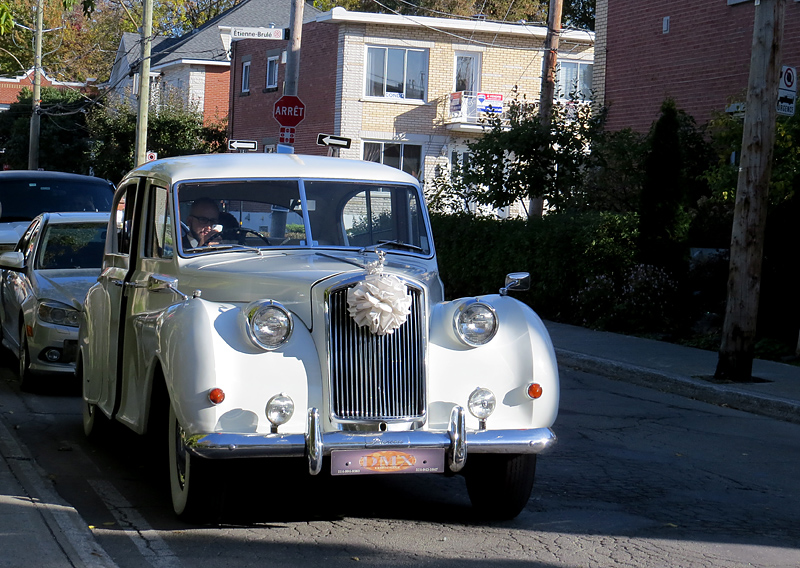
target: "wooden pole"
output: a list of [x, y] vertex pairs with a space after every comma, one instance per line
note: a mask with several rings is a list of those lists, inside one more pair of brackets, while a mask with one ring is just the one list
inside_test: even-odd
[[721, 345], [715, 375], [717, 379], [745, 382], [751, 379], [755, 343], [768, 197], [775, 133], [776, 112], [785, 8], [785, 0], [756, 0], [753, 38], [741, 157], [736, 197], [731, 241], [727, 304]]
[[32, 110], [30, 125], [29, 142], [29, 149], [28, 170], [37, 170], [39, 167], [39, 150], [40, 128], [41, 95], [42, 58], [43, 24], [43, 12], [44, 6], [43, 0], [38, 0], [36, 4], [36, 26], [34, 38], [34, 48], [35, 52], [34, 67], [34, 76]]
[[[541, 123], [546, 126], [550, 125], [552, 114], [553, 101], [555, 96], [555, 90], [557, 63], [557, 55], [560, 37], [563, 6], [563, 0], [550, 0], [548, 15], [548, 28], [544, 48], [539, 106], [539, 115]], [[541, 217], [543, 213], [543, 198], [531, 196], [530, 201], [529, 216]]]
[[135, 147], [135, 166], [140, 166], [146, 162], [149, 111], [151, 55], [152, 47], [152, 22], [153, 0], [145, 0], [143, 8], [143, 21], [141, 34], [142, 42], [141, 60], [139, 68], [139, 95]]

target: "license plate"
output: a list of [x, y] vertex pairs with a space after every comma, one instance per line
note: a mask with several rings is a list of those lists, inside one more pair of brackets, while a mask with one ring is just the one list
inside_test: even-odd
[[413, 473], [444, 473], [444, 449], [420, 448], [422, 449], [390, 450], [360, 449], [356, 450], [333, 450], [331, 457], [331, 475], [359, 475]]

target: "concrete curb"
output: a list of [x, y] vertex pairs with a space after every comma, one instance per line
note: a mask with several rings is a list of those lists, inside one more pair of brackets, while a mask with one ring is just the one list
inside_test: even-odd
[[703, 380], [669, 373], [556, 348], [557, 359], [559, 364], [579, 370], [599, 374], [611, 379], [623, 381], [676, 394], [704, 402], [800, 424], [800, 402], [741, 389], [735, 385], [724, 385], [709, 383]]

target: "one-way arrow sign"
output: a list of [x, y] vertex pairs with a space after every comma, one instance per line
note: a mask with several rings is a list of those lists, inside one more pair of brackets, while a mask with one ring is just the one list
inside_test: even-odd
[[249, 150], [253, 151], [257, 150], [258, 145], [257, 141], [247, 140], [228, 140], [228, 150]]
[[343, 148], [348, 149], [351, 147], [351, 139], [343, 137], [336, 136], [320, 133], [317, 139], [317, 145], [339, 148]]

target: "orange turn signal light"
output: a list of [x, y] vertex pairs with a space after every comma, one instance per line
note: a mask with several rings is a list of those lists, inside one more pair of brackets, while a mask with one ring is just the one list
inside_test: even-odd
[[223, 390], [219, 388], [214, 388], [209, 391], [208, 396], [209, 400], [212, 404], [217, 405], [223, 402], [225, 398], [225, 394]]
[[531, 383], [527, 389], [527, 393], [529, 397], [533, 399], [537, 399], [541, 397], [543, 393], [543, 390], [540, 384], [536, 383]]

